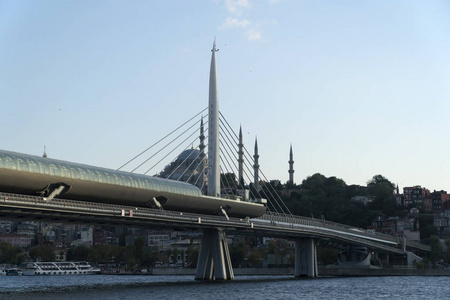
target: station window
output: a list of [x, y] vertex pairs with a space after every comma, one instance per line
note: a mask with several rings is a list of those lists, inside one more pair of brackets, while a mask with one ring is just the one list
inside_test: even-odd
[[10, 169], [16, 170], [17, 169], [17, 165], [15, 160], [13, 158], [6, 156], [4, 158], [4, 162], [6, 166]]
[[104, 174], [105, 182], [109, 184], [114, 184], [114, 178], [112, 178], [112, 176], [108, 173], [105, 172]]
[[135, 188], [137, 188], [137, 184], [135, 179], [130, 176], [127, 176], [127, 180], [128, 186]]
[[78, 170], [74, 169], [76, 168], [71, 167], [70, 170], [70, 172], [71, 176], [69, 176], [73, 179], [78, 179], [80, 178], [80, 174], [79, 174]]
[[61, 172], [59, 168], [55, 165], [50, 163], [49, 168], [50, 175], [57, 176], [61, 176]]
[[[50, 170], [48, 165], [40, 162], [36, 162], [37, 167], [37, 171], [41, 170], [39, 171], [42, 173], [48, 175], [50, 174]], [[33, 168], [32, 165], [33, 162], [30, 161], [30, 167]]]
[[77, 168], [78, 173], [77, 171], [79, 177], [77, 177], [83, 180], [88, 180], [89, 178], [88, 179], [88, 174], [86, 173], [84, 169], [80, 168]]
[[29, 171], [29, 167], [25, 160], [21, 159], [22, 158], [17, 158], [16, 161], [17, 165], [17, 169], [23, 171], [27, 172]]
[[90, 181], [94, 181], [96, 182], [98, 181], [97, 174], [96, 172], [88, 169], [86, 169], [86, 172], [88, 176], [87, 176]]
[[60, 166], [60, 172], [62, 177], [66, 177], [70, 178], [71, 176], [70, 172], [68, 168], [64, 166]]
[[97, 176], [97, 181], [101, 183], [105, 182], [104, 181], [104, 176], [101, 172], [97, 171], [95, 171], [95, 172]]
[[113, 184], [117, 184], [121, 185], [120, 179], [118, 175], [114, 174], [112, 174]]

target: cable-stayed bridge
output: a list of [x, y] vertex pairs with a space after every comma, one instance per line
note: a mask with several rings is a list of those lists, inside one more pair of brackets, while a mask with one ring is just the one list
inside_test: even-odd
[[[242, 133], [236, 135], [223, 116], [219, 118], [216, 77], [215, 48], [214, 42], [211, 61], [209, 106], [187, 122], [116, 170], [112, 170], [0, 150], [0, 215], [7, 218], [12, 217], [29, 219], [99, 224], [203, 229], [203, 235], [195, 279], [207, 280], [216, 279], [234, 279], [225, 232], [287, 238], [295, 241], [296, 247], [295, 276], [318, 276], [316, 247], [319, 240], [362, 246], [387, 253], [407, 256], [409, 250], [430, 251], [429, 247], [396, 237], [371, 233], [364, 230], [317, 219], [293, 216], [271, 185], [260, 170], [257, 142], [253, 158], [243, 146]], [[179, 146], [190, 144], [177, 159], [163, 164], [164, 158], [171, 156]], [[157, 162], [140, 174], [135, 171], [144, 167], [158, 154], [164, 155]], [[154, 177], [145, 175], [162, 163], [165, 167]], [[165, 143], [161, 149], [155, 151], [154, 146]], [[146, 158], [142, 155], [151, 150], [153, 154]], [[207, 111], [207, 119], [197, 117]], [[165, 141], [173, 133], [176, 137]], [[138, 166], [130, 167], [133, 162]], [[181, 129], [186, 124], [188, 129]]]
[[[180, 229], [191, 229], [220, 228], [228, 232], [263, 236], [268, 237], [281, 237], [289, 239], [310, 239], [332, 241], [345, 244], [349, 244], [362, 246], [379, 251], [394, 254], [404, 254], [409, 250], [431, 251], [429, 246], [394, 236], [369, 232], [365, 230], [353, 227], [318, 219], [268, 212], [257, 218], [240, 218], [201, 214], [172, 211], [157, 209], [62, 199], [56, 198], [49, 200], [45, 197], [41, 197], [6, 193], [0, 193], [0, 216], [4, 218], [17, 218], [25, 220], [30, 220], [108, 225], [119, 225], [153, 227], [166, 227]], [[313, 276], [317, 276], [317, 270]]]

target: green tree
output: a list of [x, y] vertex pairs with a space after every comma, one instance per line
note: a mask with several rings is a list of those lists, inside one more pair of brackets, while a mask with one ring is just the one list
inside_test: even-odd
[[42, 246], [33, 247], [29, 252], [30, 258], [35, 261], [42, 261], [46, 262], [55, 260], [55, 254], [54, 250], [51, 246], [45, 245], [40, 245]]
[[179, 249], [176, 247], [174, 247], [172, 253], [172, 263], [175, 264], [178, 262]]
[[254, 249], [248, 256], [248, 260], [249, 264], [253, 267], [258, 267], [262, 266], [262, 259], [263, 261], [262, 255], [259, 249]]
[[431, 251], [429, 255], [429, 258], [432, 263], [437, 263], [442, 257], [443, 259], [443, 252], [442, 245], [441, 245], [439, 237], [435, 235], [432, 235], [430, 238], [430, 243]]
[[338, 250], [337, 250], [333, 248], [325, 247], [320, 247], [320, 245], [317, 249], [318, 262], [321, 264], [325, 265], [329, 265], [336, 264], [338, 260]]
[[5, 264], [19, 264], [23, 258], [22, 254], [23, 250], [21, 247], [17, 246], [13, 246], [9, 243], [5, 242], [0, 242], [0, 263]]
[[420, 233], [420, 239], [424, 239], [429, 238], [433, 235], [438, 235], [438, 233], [437, 229], [434, 225], [434, 219], [432, 215], [422, 215], [418, 218]]
[[394, 193], [395, 189], [395, 185], [386, 178], [381, 175], [375, 175], [367, 184], [367, 193], [375, 198], [371, 205], [371, 209], [380, 210], [389, 215], [394, 215], [396, 209], [396, 205]]
[[134, 257], [130, 257], [127, 261], [127, 266], [130, 271], [135, 272], [139, 270], [140, 270], [140, 262]]
[[147, 268], [152, 268], [154, 267], [158, 257], [159, 251], [158, 247], [156, 245], [149, 250], [146, 250], [143, 255], [143, 257], [141, 261], [141, 266]]
[[80, 245], [73, 248], [72, 248], [67, 251], [66, 256], [68, 261], [86, 261], [88, 260], [89, 252], [89, 247], [88, 247], [85, 245]]
[[450, 238], [447, 238], [445, 241], [446, 247], [447, 249], [446, 248], [445, 261], [446, 263], [450, 263]]
[[236, 175], [233, 173], [224, 173], [226, 174], [221, 174], [220, 177], [221, 182], [227, 187], [229, 187], [233, 188], [237, 186], [237, 184]]
[[267, 253], [270, 254], [278, 254], [278, 250], [277, 245], [275, 241], [276, 240], [269, 240], [267, 244]]
[[248, 252], [248, 247], [244, 241], [240, 241], [240, 242], [230, 245], [229, 249], [230, 253], [230, 257], [233, 267], [239, 267], [242, 263]]
[[[195, 268], [196, 268], [198, 258], [199, 254], [199, 247], [197, 246], [189, 246], [188, 250], [187, 263], [188, 267]], [[230, 250], [230, 257], [231, 255], [231, 248]], [[233, 258], [231, 258], [232, 263], [233, 262]]]
[[[88, 260], [88, 261], [94, 264], [97, 264], [101, 262], [106, 262], [110, 261], [113, 256], [118, 257], [115, 255], [116, 251], [116, 246], [115, 246], [108, 244], [97, 244], [90, 248], [89, 247]], [[132, 256], [134, 255], [130, 255], [130, 257]]]

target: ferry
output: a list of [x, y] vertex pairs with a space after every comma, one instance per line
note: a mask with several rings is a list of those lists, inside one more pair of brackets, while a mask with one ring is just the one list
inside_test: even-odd
[[100, 273], [100, 269], [92, 267], [89, 263], [83, 261], [81, 262], [33, 262], [27, 263], [25, 267], [22, 270], [23, 275], [91, 275]]

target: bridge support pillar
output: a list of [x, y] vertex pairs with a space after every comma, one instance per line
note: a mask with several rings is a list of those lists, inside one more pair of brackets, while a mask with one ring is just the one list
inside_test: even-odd
[[295, 277], [318, 277], [317, 254], [316, 247], [316, 243], [315, 239], [311, 238], [303, 238], [295, 241]]
[[225, 232], [222, 229], [217, 228], [213, 229], [204, 229], [197, 265], [195, 280], [233, 280], [234, 276]]

